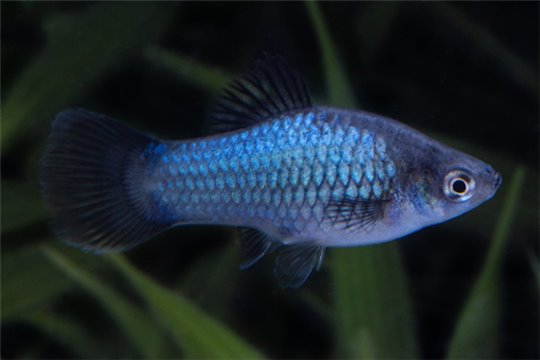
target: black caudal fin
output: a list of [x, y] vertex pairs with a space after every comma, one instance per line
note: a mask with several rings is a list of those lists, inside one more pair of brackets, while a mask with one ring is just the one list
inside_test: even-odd
[[40, 164], [41, 182], [45, 200], [53, 218], [53, 225], [60, 238], [72, 244], [100, 252], [124, 250], [146, 240], [169, 227], [172, 224], [154, 220], [151, 198], [143, 189], [145, 165], [142, 155], [148, 145], [159, 141], [105, 116], [80, 109], [65, 110], [58, 114], [53, 123], [46, 150]]

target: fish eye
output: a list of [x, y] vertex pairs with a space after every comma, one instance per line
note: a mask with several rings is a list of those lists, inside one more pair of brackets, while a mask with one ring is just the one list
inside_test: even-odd
[[449, 199], [454, 201], [461, 202], [468, 200], [472, 196], [475, 185], [474, 179], [463, 171], [459, 170], [452, 170], [445, 176], [444, 185], [443, 189], [445, 194]]
[[451, 180], [451, 187], [454, 193], [463, 195], [466, 192], [468, 187], [467, 184], [464, 179], [458, 178]]

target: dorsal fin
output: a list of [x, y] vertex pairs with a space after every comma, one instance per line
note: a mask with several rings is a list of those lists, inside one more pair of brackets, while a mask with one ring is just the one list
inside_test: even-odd
[[213, 123], [215, 132], [229, 131], [251, 126], [278, 116], [286, 112], [297, 111], [311, 107], [312, 103], [305, 82], [299, 73], [291, 69], [281, 56], [264, 53], [264, 57], [256, 61], [253, 69], [242, 77], [234, 81], [225, 89], [213, 108], [210, 118]]

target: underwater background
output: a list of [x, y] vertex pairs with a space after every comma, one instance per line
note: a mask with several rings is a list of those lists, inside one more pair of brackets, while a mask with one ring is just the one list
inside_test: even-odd
[[[540, 281], [539, 234], [539, 2], [163, 2], [2, 2], [1, 7], [1, 171], [1, 358], [539, 358], [539, 303]], [[38, 166], [53, 115], [68, 107], [81, 107], [106, 114], [165, 139], [182, 139], [207, 135], [206, 114], [217, 94], [235, 76], [244, 72], [263, 51], [278, 53], [305, 76], [315, 103], [360, 108], [399, 120], [488, 163], [503, 174], [504, 182], [494, 199], [457, 219], [416, 232], [398, 241], [380, 245], [329, 250], [323, 268], [298, 290], [282, 290], [273, 279], [271, 257], [250, 269], [240, 272], [236, 232], [230, 228], [203, 226], [177, 227], [126, 253], [113, 255], [90, 255], [60, 243], [51, 232], [39, 189]]]

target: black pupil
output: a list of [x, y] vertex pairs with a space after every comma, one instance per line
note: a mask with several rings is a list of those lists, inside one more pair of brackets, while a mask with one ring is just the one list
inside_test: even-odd
[[458, 179], [459, 180], [455, 180], [452, 184], [452, 188], [454, 192], [461, 194], [465, 192], [467, 188], [467, 187], [466, 183], [462, 180]]

